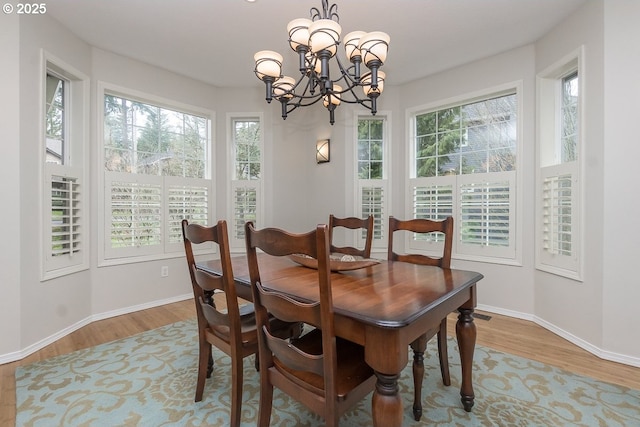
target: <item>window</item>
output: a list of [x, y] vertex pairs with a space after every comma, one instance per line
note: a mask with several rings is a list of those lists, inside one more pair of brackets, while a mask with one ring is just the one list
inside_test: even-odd
[[230, 229], [230, 246], [239, 249], [244, 249], [245, 245], [244, 238], [244, 226], [247, 221], [252, 221], [258, 226], [263, 221], [262, 214], [262, 135], [261, 116], [254, 117], [230, 117], [230, 145], [232, 156], [232, 163], [233, 167], [231, 181], [231, 210], [232, 225]]
[[[374, 219], [374, 226], [372, 248], [383, 248], [387, 245], [386, 231], [389, 201], [387, 171], [388, 158], [387, 151], [387, 118], [382, 116], [371, 117], [371, 115], [357, 117], [357, 199], [358, 215], [363, 218], [373, 215]], [[357, 237], [359, 247], [363, 247], [367, 232], [363, 231]]]
[[184, 217], [192, 223], [207, 225], [212, 217], [213, 204], [210, 157], [211, 149], [210, 120], [206, 114], [189, 107], [176, 107], [167, 102], [147, 101], [140, 97], [127, 96], [115, 91], [105, 90], [103, 102], [103, 156], [105, 189], [104, 200], [104, 259], [121, 259], [127, 257], [161, 257], [183, 253], [181, 223]]
[[[448, 216], [454, 216], [457, 238], [454, 244], [454, 252], [458, 257], [470, 259], [491, 259], [497, 262], [513, 262], [516, 258], [516, 179], [518, 143], [518, 99], [514, 89], [504, 92], [495, 93], [468, 101], [431, 109], [420, 109], [411, 114], [411, 167], [408, 192], [409, 211], [413, 218], [441, 220]], [[408, 247], [415, 250], [436, 251], [435, 245], [442, 245], [437, 234], [408, 237]]]
[[539, 177], [537, 183], [537, 213], [538, 231], [536, 241], [537, 251], [536, 264], [537, 268], [567, 277], [580, 280], [581, 274], [580, 255], [581, 251], [580, 202], [581, 198], [580, 171], [580, 93], [579, 59], [581, 55], [577, 53], [551, 67], [538, 76], [538, 115], [539, 119], [538, 126]]
[[46, 280], [79, 271], [88, 268], [88, 206], [86, 195], [87, 180], [84, 171], [87, 152], [86, 147], [88, 127], [87, 121], [88, 113], [87, 94], [88, 78], [61, 61], [45, 53], [43, 77], [43, 108], [44, 112], [43, 139], [44, 162], [43, 167], [43, 234], [42, 279]]

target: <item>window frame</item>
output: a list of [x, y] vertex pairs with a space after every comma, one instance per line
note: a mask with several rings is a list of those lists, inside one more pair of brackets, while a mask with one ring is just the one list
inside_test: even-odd
[[[265, 204], [264, 200], [265, 170], [265, 129], [264, 116], [262, 112], [249, 112], [245, 113], [228, 113], [226, 122], [227, 124], [227, 164], [229, 168], [229, 173], [227, 173], [229, 194], [228, 198], [229, 238], [230, 247], [233, 252], [244, 252], [246, 247], [244, 236], [238, 239], [234, 231], [236, 218], [235, 213], [235, 200], [234, 195], [236, 190], [242, 188], [251, 189], [256, 192], [256, 226], [260, 228], [260, 224], [265, 224]], [[235, 121], [258, 121], [260, 129], [258, 145], [260, 152], [260, 179], [237, 179], [236, 174], [235, 125]]]
[[[536, 155], [536, 200], [535, 269], [581, 282], [583, 281], [584, 228], [582, 224], [584, 208], [584, 187], [583, 182], [585, 157], [584, 152], [584, 125], [585, 81], [584, 46], [580, 46], [543, 70], [536, 75], [537, 90]], [[564, 79], [577, 73], [578, 82], [576, 155], [577, 159], [567, 162], [562, 160], [562, 93]], [[548, 235], [549, 219], [545, 212], [567, 206], [567, 197], [557, 192], [558, 196], [548, 195], [555, 190], [549, 186], [563, 178], [570, 188], [570, 230], [571, 252], [568, 256], [548, 249], [549, 244], [553, 247], [560, 238]], [[558, 222], [554, 222], [555, 226], [562, 225]]]
[[[523, 81], [518, 80], [414, 107], [406, 109], [408, 150], [406, 156], [407, 166], [405, 204], [405, 218], [414, 218], [414, 189], [424, 183], [432, 181], [433, 185], [423, 185], [426, 189], [434, 185], [451, 186], [452, 209], [451, 214], [454, 218], [454, 239], [452, 251], [452, 258], [456, 259], [517, 266], [522, 266], [522, 250], [523, 222], [522, 217], [523, 195], [523, 180], [521, 176], [523, 168], [523, 104]], [[415, 121], [418, 115], [461, 106], [511, 94], [515, 95], [517, 100], [516, 111], [516, 153], [515, 170], [511, 171], [450, 175], [417, 178], [415, 155], [416, 150]], [[460, 221], [460, 210], [461, 186], [476, 178], [476, 182], [488, 185], [504, 174], [511, 175], [509, 186], [516, 192], [510, 198], [510, 205], [514, 212], [510, 217], [510, 243], [508, 248], [482, 246], [478, 248], [460, 243], [461, 226]], [[441, 254], [443, 243], [436, 240], [413, 240], [411, 233], [405, 233], [404, 244], [408, 251], [436, 256]]]
[[[90, 113], [90, 80], [88, 76], [67, 63], [46, 51], [41, 50], [41, 65], [39, 130], [41, 144], [39, 152], [40, 166], [40, 227], [41, 257], [40, 280], [45, 281], [89, 269], [90, 265], [89, 255], [90, 249], [90, 219], [89, 180], [88, 176], [90, 129], [89, 121]], [[54, 177], [60, 182], [73, 182], [72, 187], [79, 188], [79, 199], [72, 195], [65, 207], [71, 214], [71, 221], [76, 227], [77, 232], [70, 231], [71, 235], [80, 234], [79, 244], [70, 253], [59, 258], [52, 255], [53, 233], [53, 212], [55, 208], [54, 195], [56, 188]], [[48, 163], [46, 153], [47, 148], [46, 109], [47, 97], [46, 90], [48, 74], [54, 75], [65, 82], [66, 89], [64, 93], [63, 139], [64, 143], [62, 164]], [[73, 247], [73, 236], [69, 236]]]
[[[355, 111], [354, 117], [353, 146], [353, 170], [355, 186], [354, 191], [354, 203], [356, 215], [362, 219], [365, 215], [363, 211], [363, 190], [366, 188], [374, 188], [381, 189], [383, 193], [383, 201], [382, 210], [380, 214], [380, 237], [375, 239], [375, 217], [374, 220], [374, 237], [372, 240], [372, 252], [385, 252], [388, 244], [388, 218], [390, 214], [392, 205], [391, 182], [391, 149], [390, 144], [392, 121], [392, 115], [390, 111], [381, 111], [372, 116], [369, 111], [363, 110]], [[382, 175], [383, 179], [359, 179], [359, 148], [358, 125], [361, 120], [382, 120], [383, 124]], [[354, 229], [349, 236], [349, 231], [345, 230], [351, 242], [355, 242], [356, 247], [363, 247], [365, 243], [365, 236]]]
[[[98, 267], [181, 257], [184, 253], [183, 246], [176, 242], [172, 243], [168, 241], [169, 225], [169, 199], [170, 185], [186, 180], [197, 181], [206, 186], [208, 190], [208, 213], [207, 223], [211, 225], [216, 217], [215, 208], [215, 192], [214, 165], [215, 141], [214, 134], [215, 112], [202, 108], [103, 81], [97, 81], [96, 110], [97, 117], [96, 136], [98, 143], [97, 163], [99, 170], [97, 181], [99, 190], [98, 205]], [[111, 95], [152, 105], [184, 113], [205, 117], [208, 122], [208, 144], [205, 150], [205, 157], [207, 161], [204, 178], [191, 178], [156, 175], [135, 174], [106, 171], [104, 167], [105, 158], [104, 133], [104, 104], [106, 95]], [[130, 175], [131, 181], [157, 182], [162, 186], [161, 227], [163, 237], [166, 237], [159, 246], [147, 247], [147, 251], [134, 248], [126, 248], [119, 251], [112, 248], [107, 248], [110, 225], [106, 218], [110, 194], [106, 189], [111, 180], [106, 176], [110, 174], [119, 174]], [[211, 254], [216, 253], [215, 245], [200, 245], [195, 254]]]

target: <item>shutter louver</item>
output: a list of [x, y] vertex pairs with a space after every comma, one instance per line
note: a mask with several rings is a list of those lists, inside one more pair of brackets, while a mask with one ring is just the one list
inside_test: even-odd
[[569, 256], [572, 255], [572, 205], [573, 201], [572, 192], [572, 178], [570, 174], [546, 177], [543, 182], [543, 247], [545, 251], [551, 254], [556, 254]]
[[247, 221], [256, 221], [257, 203], [258, 195], [255, 187], [236, 187], [233, 189], [234, 209], [234, 224], [233, 233], [236, 239], [240, 240], [244, 240], [244, 226]]
[[86, 224], [86, 214], [84, 202], [84, 188], [81, 169], [47, 162], [44, 169], [46, 190], [43, 195], [46, 208], [43, 226], [45, 241], [43, 248], [43, 280], [74, 272], [87, 268], [88, 258]]
[[[362, 217], [365, 218], [372, 214], [374, 218], [374, 223], [373, 240], [378, 240], [383, 239], [383, 231], [384, 205], [385, 201], [384, 189], [381, 187], [375, 187], [370, 186], [361, 188], [361, 201]], [[362, 239], [366, 239], [366, 230], [362, 230], [360, 238]]]
[[[440, 221], [453, 214], [453, 187], [450, 185], [433, 185], [431, 186], [417, 186], [413, 188], [413, 217], [417, 219], [427, 219], [436, 221]], [[414, 233], [413, 238], [414, 241], [419, 241], [435, 242], [444, 241], [444, 235], [441, 233]]]
[[162, 245], [162, 184], [118, 181], [112, 181], [111, 186], [111, 209], [110, 246], [114, 248]]
[[510, 183], [506, 181], [501, 182], [494, 182], [463, 184], [460, 188], [460, 238], [462, 243], [476, 245], [506, 247], [510, 246], [510, 220], [512, 216], [510, 211], [511, 201]]
[[186, 185], [168, 185], [168, 217], [169, 243], [181, 243], [183, 238], [182, 235], [181, 220], [186, 219], [191, 223], [207, 226], [209, 211], [209, 190], [206, 186]]
[[82, 236], [81, 221], [81, 196], [79, 180], [76, 178], [52, 175], [51, 180], [51, 241], [50, 254], [52, 258], [67, 256], [71, 258], [76, 254], [81, 251]]

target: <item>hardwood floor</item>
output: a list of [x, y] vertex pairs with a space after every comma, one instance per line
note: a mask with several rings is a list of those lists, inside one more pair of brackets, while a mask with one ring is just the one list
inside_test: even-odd
[[[490, 320], [476, 319], [477, 333], [477, 344], [542, 362], [583, 375], [640, 390], [640, 369], [600, 359], [541, 327], [531, 322], [490, 313], [483, 313], [492, 316]], [[0, 426], [15, 425], [16, 408], [15, 403], [15, 371], [16, 367], [132, 335], [178, 321], [194, 317], [195, 311], [192, 300], [184, 301], [95, 322], [80, 329], [22, 360], [0, 366]], [[456, 315], [452, 313], [448, 319], [448, 333], [454, 336]], [[434, 344], [430, 343], [429, 349], [434, 349]]]

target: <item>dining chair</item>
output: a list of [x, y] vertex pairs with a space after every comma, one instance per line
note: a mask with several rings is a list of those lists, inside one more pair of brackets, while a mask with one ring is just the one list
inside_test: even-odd
[[[238, 301], [231, 262], [226, 221], [220, 219], [215, 226], [207, 227], [196, 224], [189, 224], [185, 218], [182, 222], [182, 228], [185, 251], [195, 302], [198, 327], [199, 355], [195, 402], [201, 402], [206, 378], [210, 378], [213, 369], [212, 344], [231, 357], [231, 406], [230, 425], [235, 427], [240, 425], [243, 378], [243, 359], [253, 354], [257, 355], [258, 345], [255, 314], [253, 305], [248, 303], [240, 307]], [[195, 262], [193, 245], [200, 245], [207, 242], [213, 242], [218, 246], [222, 269], [222, 276], [214, 275], [198, 269]], [[294, 336], [299, 333], [300, 324], [293, 324], [271, 318], [267, 320], [275, 334], [282, 336]], [[213, 297], [213, 292], [224, 292], [225, 307], [216, 307]], [[256, 359], [256, 369], [259, 363]]]
[[[388, 260], [405, 262], [424, 265], [430, 265], [450, 269], [453, 238], [453, 217], [448, 217], [441, 221], [436, 221], [424, 219], [399, 220], [390, 215], [389, 221]], [[413, 367], [414, 385], [414, 398], [413, 411], [415, 420], [419, 421], [422, 414], [421, 392], [424, 373], [424, 354], [427, 343], [437, 333], [437, 342], [441, 374], [444, 385], [448, 387], [451, 383], [448, 360], [447, 337], [447, 318], [445, 317], [440, 323], [438, 328], [431, 329], [410, 344], [414, 353]], [[435, 257], [419, 254], [395, 253], [393, 247], [393, 237], [395, 231], [405, 231], [415, 233], [441, 233], [445, 236], [442, 257]]]
[[[329, 218], [329, 228], [330, 250], [331, 253], [339, 253], [356, 256], [360, 256], [364, 258], [370, 258], [372, 243], [374, 223], [374, 218], [371, 214], [366, 218], [349, 217], [343, 218], [339, 218], [331, 214]], [[362, 229], [366, 230], [365, 245], [364, 249], [358, 249], [354, 247], [345, 246], [343, 247], [338, 247], [333, 244], [333, 233], [335, 227], [343, 227], [349, 229]]]
[[[329, 234], [327, 225], [318, 225], [316, 229], [304, 234], [292, 234], [280, 229], [270, 228], [256, 230], [250, 221], [244, 226], [251, 285], [259, 331], [260, 395], [258, 426], [265, 427], [270, 423], [274, 387], [307, 406], [311, 411], [323, 417], [326, 426], [333, 427], [338, 426], [341, 415], [373, 390], [375, 386], [376, 378], [373, 371], [364, 361], [364, 347], [335, 336], [329, 260]], [[282, 293], [267, 289], [261, 282], [257, 250], [276, 256], [286, 256], [292, 254], [304, 254], [317, 259], [318, 299], [312, 302], [300, 302]], [[302, 322], [313, 327], [311, 331], [294, 340], [288, 342], [274, 336], [271, 325], [267, 321], [269, 314], [288, 322]]]

